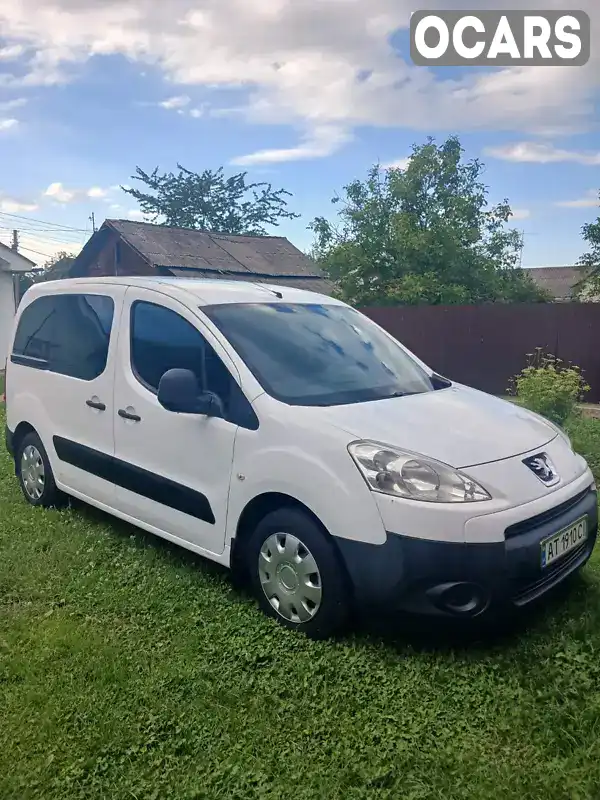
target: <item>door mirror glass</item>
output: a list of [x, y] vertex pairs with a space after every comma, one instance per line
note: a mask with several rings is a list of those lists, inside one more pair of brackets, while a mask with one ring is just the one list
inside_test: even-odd
[[224, 417], [223, 404], [217, 396], [209, 392], [201, 393], [197, 377], [190, 369], [171, 369], [164, 374], [160, 381], [158, 391], [158, 401], [166, 409], [175, 413], [183, 413], [217, 417]]

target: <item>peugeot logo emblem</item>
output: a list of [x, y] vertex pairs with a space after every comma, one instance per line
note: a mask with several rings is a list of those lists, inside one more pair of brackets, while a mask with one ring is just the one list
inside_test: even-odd
[[552, 462], [545, 452], [537, 455], [524, 459], [523, 463], [532, 471], [541, 482], [547, 486], [552, 486], [559, 482], [560, 478]]

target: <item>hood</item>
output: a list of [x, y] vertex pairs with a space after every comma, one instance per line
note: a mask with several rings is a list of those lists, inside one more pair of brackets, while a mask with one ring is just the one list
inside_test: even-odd
[[433, 458], [457, 468], [465, 468], [508, 458], [540, 448], [558, 436], [556, 430], [541, 418], [509, 402], [470, 388], [454, 384], [452, 388], [415, 395], [380, 401], [318, 409], [329, 423], [345, 431], [357, 439], [368, 439], [399, 447]]

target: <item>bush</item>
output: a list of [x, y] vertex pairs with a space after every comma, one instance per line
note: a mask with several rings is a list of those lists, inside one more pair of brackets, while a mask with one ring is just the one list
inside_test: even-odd
[[572, 416], [578, 403], [590, 389], [586, 383], [579, 367], [570, 364], [566, 365], [559, 359], [538, 349], [535, 354], [529, 356], [528, 366], [515, 378], [513, 390], [520, 404], [561, 426]]
[[596, 479], [600, 484], [600, 419], [586, 417], [582, 415], [575, 415], [569, 419], [565, 427], [573, 445], [573, 449], [585, 458]]

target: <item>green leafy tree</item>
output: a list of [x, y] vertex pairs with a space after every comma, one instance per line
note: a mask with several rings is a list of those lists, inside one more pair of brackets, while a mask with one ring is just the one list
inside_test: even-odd
[[69, 271], [71, 266], [75, 260], [75, 256], [64, 251], [61, 251], [47, 261], [40, 270], [22, 275], [19, 277], [19, 283], [20, 297], [22, 297], [26, 290], [34, 284], [46, 281], [63, 279], [69, 277]]
[[274, 190], [270, 183], [247, 183], [247, 173], [240, 173], [227, 178], [222, 168], [195, 173], [178, 164], [178, 174], [170, 173], [159, 174], [157, 167], [150, 175], [138, 167], [132, 179], [141, 182], [151, 193], [134, 188], [122, 187], [125, 192], [136, 199], [142, 211], [154, 222], [160, 221], [167, 225], [232, 234], [262, 235], [266, 233], [268, 227], [277, 227], [281, 219], [292, 219], [300, 216], [288, 210], [287, 197], [291, 197], [290, 193], [282, 189]]
[[[590, 250], [580, 258], [579, 263], [582, 274], [582, 280], [578, 287], [579, 291], [579, 298], [586, 299], [600, 295], [600, 214], [596, 221], [585, 225], [583, 228], [583, 237]], [[599, 196], [598, 204], [600, 207], [600, 191]]]
[[512, 213], [507, 201], [488, 209], [487, 188], [479, 180], [484, 166], [477, 160], [463, 162], [463, 148], [455, 136], [438, 146], [431, 137], [424, 145], [414, 147], [406, 169], [381, 170], [378, 164], [370, 170], [366, 180], [355, 180], [344, 188], [344, 195], [332, 201], [342, 207], [335, 224], [321, 216], [310, 225], [316, 236], [312, 254], [336, 285], [340, 298], [357, 305], [405, 304], [451, 304], [496, 301], [528, 302], [549, 299], [518, 266], [522, 243], [520, 232], [505, 227]]

